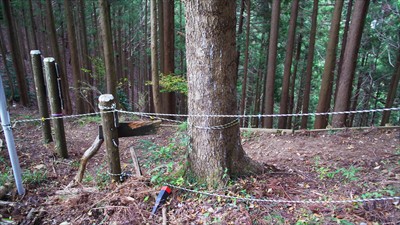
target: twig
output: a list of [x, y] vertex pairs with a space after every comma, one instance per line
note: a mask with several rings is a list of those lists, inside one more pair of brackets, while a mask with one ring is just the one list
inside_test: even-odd
[[163, 222], [162, 223], [163, 225], [167, 225], [167, 212], [166, 207], [162, 207], [162, 216]]

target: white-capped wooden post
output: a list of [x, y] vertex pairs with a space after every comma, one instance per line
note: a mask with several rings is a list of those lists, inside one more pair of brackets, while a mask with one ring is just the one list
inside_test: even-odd
[[58, 89], [57, 76], [56, 74], [55, 59], [50, 57], [44, 59], [44, 68], [46, 76], [47, 86], [48, 93], [51, 111], [51, 117], [57, 117], [53, 119], [53, 123], [55, 136], [55, 150], [58, 155], [64, 158], [68, 158], [68, 154], [65, 135], [64, 125], [62, 116], [63, 116], [61, 107], [60, 90]]
[[[48, 107], [46, 97], [46, 90], [44, 78], [43, 73], [43, 67], [41, 57], [41, 52], [38, 50], [33, 50], [29, 53], [31, 54], [32, 69], [34, 77], [35, 86], [39, 111], [40, 115], [43, 119], [49, 117]], [[51, 130], [50, 121], [48, 120], [43, 120], [42, 123], [42, 127], [43, 141], [44, 143], [48, 143], [53, 141], [51, 134]]]
[[120, 164], [119, 149], [118, 131], [116, 126], [117, 120], [114, 116], [114, 111], [116, 106], [113, 95], [109, 94], [104, 94], [99, 97], [99, 108], [101, 112], [102, 123], [102, 127], [105, 145], [106, 145], [107, 159], [109, 167], [108, 173], [110, 174], [112, 181], [116, 182], [120, 182], [121, 168]]

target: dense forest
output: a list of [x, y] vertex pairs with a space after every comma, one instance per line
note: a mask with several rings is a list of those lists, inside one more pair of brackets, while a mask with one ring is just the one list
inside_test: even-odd
[[[63, 90], [64, 114], [70, 114], [97, 111], [97, 98], [102, 93], [111, 93], [117, 96], [119, 108], [133, 111], [187, 114], [187, 99], [185, 29], [185, 1], [82, 0], [2, 0], [0, 20], [1, 73], [10, 102], [17, 102], [25, 106], [36, 104], [30, 50], [39, 49], [44, 57], [54, 57], [58, 64]], [[248, 0], [238, 0], [236, 5], [237, 71], [237, 97], [238, 103], [237, 114], [277, 114], [344, 111], [398, 107], [400, 100], [398, 88], [400, 73], [400, 2], [396, 0], [316, 0], [312, 1]], [[273, 117], [242, 119], [241, 125], [247, 127], [272, 127], [298, 129], [352, 126], [400, 125], [400, 115], [398, 111], [302, 117]]]

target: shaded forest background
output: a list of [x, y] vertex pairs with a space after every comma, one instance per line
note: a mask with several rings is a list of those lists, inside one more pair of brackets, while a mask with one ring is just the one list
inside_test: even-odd
[[[0, 37], [1, 57], [1, 73], [10, 102], [18, 102], [25, 106], [36, 104], [29, 50], [39, 49], [44, 57], [55, 57], [63, 80], [65, 114], [92, 112], [97, 110], [97, 98], [102, 93], [110, 93], [110, 88], [115, 88], [120, 107], [127, 110], [146, 112], [187, 113], [185, 43], [185, 9], [183, 1], [162, 0], [107, 0], [92, 1], [86, 0], [2, 0]], [[396, 0], [340, 0], [334, 1], [326, 0], [302, 1], [238, 0], [237, 4], [238, 98], [239, 105], [238, 114], [255, 114], [325, 112], [399, 107], [400, 98], [397, 90], [400, 74], [400, 2]], [[240, 122], [247, 127], [273, 127], [298, 129], [349, 126], [400, 125], [400, 112], [354, 114], [338, 117], [282, 117], [278, 119], [249, 119]], [[115, 70], [108, 71], [106, 63], [104, 28], [107, 23], [110, 27], [111, 55]], [[154, 93], [161, 91], [160, 100], [154, 104]], [[156, 56], [156, 61], [152, 64], [151, 55]], [[159, 84], [161, 89], [151, 90]]]

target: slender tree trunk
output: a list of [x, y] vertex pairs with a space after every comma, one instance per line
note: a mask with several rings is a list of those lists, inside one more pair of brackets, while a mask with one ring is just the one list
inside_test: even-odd
[[[386, 100], [385, 107], [385, 108], [389, 108], [393, 106], [394, 99], [395, 99], [399, 83], [400, 77], [400, 51], [398, 51], [397, 61], [396, 63], [395, 70], [392, 76], [389, 89]], [[383, 126], [390, 121], [389, 120], [389, 119], [391, 111], [384, 111], [383, 114], [381, 122], [381, 126]]]
[[112, 94], [116, 101], [117, 106], [118, 104], [118, 99], [116, 86], [117, 86], [116, 74], [115, 72], [114, 55], [111, 29], [110, 8], [110, 4], [108, 0], [99, 0], [100, 12], [100, 24], [103, 44], [104, 58], [105, 63], [106, 75], [107, 93]]
[[[276, 68], [277, 50], [278, 34], [279, 28], [280, 6], [280, 0], [276, 0], [272, 2], [271, 27], [270, 31], [269, 48], [268, 59], [267, 74], [265, 88], [265, 101], [264, 106], [265, 108], [264, 113], [272, 116], [274, 109], [274, 87]], [[264, 126], [267, 128], [272, 128], [273, 124], [273, 117], [264, 117]]]
[[[308, 51], [307, 56], [307, 61], [305, 77], [303, 98], [302, 105], [302, 112], [304, 113], [308, 113], [309, 111], [309, 106], [311, 89], [312, 71], [313, 66], [314, 62], [314, 54], [316, 37], [317, 23], [318, 9], [318, 5], [319, 1], [318, 0], [314, 0], [313, 4], [312, 21], [310, 35], [310, 39]], [[307, 129], [308, 117], [304, 116], [301, 121], [301, 129]]]
[[[242, 97], [240, 109], [240, 114], [243, 115], [245, 114], [247, 90], [247, 77], [248, 73], [249, 55], [250, 32], [250, 10], [251, 0], [247, 0], [246, 9], [246, 15], [247, 13], [246, 22], [246, 36], [245, 47], [244, 58], [245, 56], [244, 62], [243, 73], [242, 92]], [[245, 126], [245, 120], [244, 117], [241, 121], [241, 126]]]
[[[301, 47], [302, 43], [302, 34], [299, 34], [297, 42], [296, 52], [295, 61], [293, 72], [293, 73], [290, 80], [290, 90], [289, 94], [288, 111], [289, 114], [292, 114], [294, 109], [294, 102], [295, 90], [295, 86], [296, 82], [298, 65], [300, 60]], [[290, 129], [292, 128], [292, 117], [290, 116], [291, 117], [287, 117], [287, 128]], [[301, 26], [303, 23], [303, 22], [299, 25]]]
[[38, 49], [38, 44], [36, 36], [36, 26], [33, 14], [33, 9], [32, 0], [29, 0], [28, 5], [29, 3], [29, 16], [31, 25], [29, 29], [31, 38], [32, 40], [32, 48], [36, 49], [34, 50]]
[[67, 114], [72, 114], [72, 109], [71, 100], [69, 92], [69, 85], [68, 80], [65, 73], [65, 67], [63, 59], [61, 58], [57, 36], [55, 25], [52, 3], [52, 1], [50, 0], [46, 0], [46, 10], [48, 25], [48, 34], [49, 36], [52, 53], [58, 64], [59, 70], [59, 74], [61, 78], [62, 91], [64, 106], [64, 113]]
[[23, 61], [18, 43], [18, 37], [15, 30], [14, 25], [13, 18], [11, 12], [10, 0], [3, 0], [3, 9], [4, 15], [6, 19], [7, 24], [11, 50], [14, 68], [15, 68], [18, 86], [20, 98], [20, 100], [23, 106], [28, 106], [29, 104], [28, 90], [27, 85], [25, 71]]
[[[288, 38], [286, 46], [286, 53], [284, 67], [284, 72], [283, 77], [281, 97], [280, 104], [280, 114], [287, 114], [289, 89], [291, 69], [292, 65], [294, 44], [295, 40], [296, 27], [296, 23], [298, 12], [299, 4], [299, 0], [293, 0], [291, 7], [291, 13], [289, 25]], [[287, 117], [279, 117], [278, 128], [282, 129], [286, 128], [287, 124]]]
[[[85, 0], [79, 0], [78, 4], [79, 14], [79, 19], [81, 39], [82, 64], [82, 67], [86, 70], [91, 71], [92, 67], [90, 62], [90, 58], [88, 48], [87, 28], [86, 24], [85, 5]], [[94, 112], [95, 108], [95, 105], [93, 93], [90, 88], [93, 84], [93, 80], [88, 72], [84, 72], [84, 80], [86, 83], [85, 93], [87, 104], [88, 102], [87, 112]]]
[[[156, 6], [158, 11], [156, 13], [156, 24], [158, 20], [158, 27], [157, 25], [158, 31], [159, 32], [156, 34], [156, 38], [158, 33], [158, 42], [159, 45], [157, 46], [159, 54], [158, 56], [159, 58], [157, 59], [159, 64], [159, 69], [160, 71], [164, 71], [164, 61], [165, 63], [164, 56], [165, 55], [164, 52], [165, 48], [164, 47], [164, 21], [163, 2], [165, 0], [156, 0], [158, 5]], [[158, 15], [158, 19], [157, 21], [157, 17]]]
[[74, 91], [75, 105], [76, 111], [79, 115], [85, 112], [82, 98], [80, 94], [81, 86], [81, 74], [80, 67], [78, 59], [77, 43], [76, 39], [76, 35], [73, 17], [73, 13], [70, 0], [64, 0], [64, 4], [66, 17], [67, 19], [68, 38], [71, 60], [72, 72], [74, 87]]
[[[235, 1], [227, 0], [205, 0], [203, 1], [186, 1], [186, 39], [188, 74], [189, 101], [189, 114], [217, 115], [224, 114], [235, 114], [237, 108], [236, 91], [236, 56], [235, 17]], [[213, 130], [203, 129], [197, 126], [209, 127], [230, 123], [235, 118], [221, 118], [189, 117], [189, 133], [191, 137], [191, 151], [189, 151], [189, 168], [190, 172], [213, 188], [222, 186], [232, 176], [261, 172], [262, 167], [247, 157], [241, 146], [239, 128], [237, 124], [225, 129]], [[213, 57], [211, 52], [221, 52], [220, 57]]]
[[[363, 30], [368, 9], [369, 4], [369, 0], [365, 0], [361, 1], [359, 0], [355, 2], [355, 3], [353, 16], [351, 20], [351, 24], [349, 30], [349, 34], [347, 42], [347, 46], [345, 50], [343, 61], [342, 69], [339, 82], [338, 93], [335, 104], [334, 111], [337, 112], [344, 111], [348, 110], [348, 102], [350, 101], [352, 84], [357, 61], [357, 58], [360, 44]], [[333, 127], [340, 127], [345, 126], [346, 118], [347, 114], [340, 114], [336, 115], [333, 115], [332, 123]]]
[[14, 99], [15, 95], [15, 90], [11, 74], [9, 70], [8, 64], [7, 61], [7, 53], [6, 55], [7, 50], [5, 44], [4, 37], [1, 26], [0, 27], [0, 49], [3, 63], [9, 87], [10, 93], [9, 99], [8, 100], [11, 104]]
[[[332, 19], [330, 31], [325, 60], [324, 70], [323, 72], [319, 97], [317, 108], [317, 113], [327, 112], [330, 106], [331, 93], [330, 91], [332, 86], [336, 56], [336, 52], [338, 40], [340, 26], [341, 14], [343, 6], [344, 0], [338, 0], [335, 2], [335, 6]], [[316, 129], [322, 129], [326, 127], [328, 122], [328, 116], [316, 116], [314, 127]]]
[[156, 0], [151, 0], [150, 9], [151, 14], [150, 18], [151, 22], [151, 73], [153, 101], [154, 107], [156, 113], [160, 113], [161, 111], [161, 102], [160, 95], [159, 82], [158, 65], [157, 40], [157, 15]]
[[[173, 74], [175, 70], [175, 62], [174, 57], [175, 59], [174, 48], [174, 35], [175, 31], [174, 26], [174, 0], [163, 0], [163, 31], [164, 33], [163, 38], [164, 48], [164, 67], [162, 71], [164, 75]], [[168, 92], [166, 93], [162, 93], [162, 97], [163, 101], [162, 105], [164, 109], [163, 108], [163, 112], [167, 113], [174, 114], [176, 110], [176, 102], [175, 98], [176, 94], [172, 92]]]

